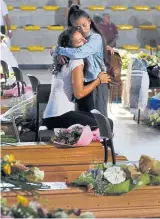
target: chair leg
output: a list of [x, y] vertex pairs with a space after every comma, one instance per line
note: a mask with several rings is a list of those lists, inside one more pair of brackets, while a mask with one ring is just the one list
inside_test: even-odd
[[140, 121], [140, 109], [138, 109], [138, 120], [137, 122], [139, 125]]
[[113, 140], [114, 139], [110, 139], [111, 145], [110, 146], [111, 150], [112, 160], [113, 165], [117, 164], [116, 163], [116, 158], [114, 149]]
[[103, 141], [104, 149], [104, 162], [106, 163], [108, 159], [108, 150], [107, 141], [104, 137]]
[[17, 82], [18, 94], [18, 98], [20, 95], [20, 87], [19, 82]]

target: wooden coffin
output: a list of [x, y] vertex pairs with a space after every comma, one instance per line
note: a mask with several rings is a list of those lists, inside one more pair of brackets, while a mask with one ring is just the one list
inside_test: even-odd
[[[87, 146], [75, 148], [70, 148], [62, 149], [54, 147], [54, 145], [40, 145], [28, 146], [30, 145], [22, 146], [16, 146], [18, 147], [10, 146], [6, 146], [2, 147], [1, 154], [2, 157], [7, 154], [14, 154], [16, 160], [19, 160], [25, 164], [42, 165], [64, 165], [71, 164], [69, 165], [82, 164], [88, 164], [96, 162], [96, 163], [103, 162], [104, 158], [104, 149], [100, 143], [94, 142]], [[120, 156], [116, 155], [118, 156], [118, 160], [122, 160], [127, 159], [123, 156]], [[111, 154], [109, 150], [109, 161], [111, 161]]]
[[[70, 209], [74, 207], [82, 209], [84, 211], [92, 211], [97, 218], [101, 218], [106, 217], [104, 218], [112, 217], [116, 218], [129, 217], [138, 217], [142, 218], [151, 217], [160, 217], [160, 186], [150, 187], [149, 186], [141, 189], [136, 190], [129, 193], [118, 196], [98, 196], [91, 192], [85, 192], [81, 190], [76, 188], [72, 188], [61, 190], [56, 190], [39, 192], [39, 196], [38, 198], [42, 205], [48, 209], [58, 209], [56, 208]], [[11, 192], [6, 193], [2, 193], [2, 196], [7, 198], [9, 206], [16, 203], [16, 194]], [[28, 199], [32, 199], [32, 196], [27, 195]], [[22, 195], [24, 193], [19, 193]]]

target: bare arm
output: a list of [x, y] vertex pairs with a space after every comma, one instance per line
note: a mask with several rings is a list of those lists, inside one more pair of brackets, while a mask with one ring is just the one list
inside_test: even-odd
[[95, 81], [88, 85], [84, 86], [84, 82], [83, 69], [83, 65], [80, 65], [75, 68], [74, 69], [72, 72], [72, 87], [73, 85], [74, 96], [78, 99], [79, 99], [87, 95], [98, 85], [99, 85], [100, 81], [101, 80], [97, 79]]
[[5, 22], [7, 27], [8, 36], [11, 38], [12, 37], [11, 24], [10, 19], [7, 13], [4, 17]]
[[87, 85], [84, 85], [84, 80], [83, 65], [78, 65], [72, 72], [72, 83], [74, 94], [74, 96], [78, 99], [80, 99], [84, 97], [90, 93], [93, 90], [101, 83], [109, 83], [111, 81], [109, 76], [105, 73], [107, 72], [101, 72], [98, 76], [96, 80], [95, 80], [91, 83]]

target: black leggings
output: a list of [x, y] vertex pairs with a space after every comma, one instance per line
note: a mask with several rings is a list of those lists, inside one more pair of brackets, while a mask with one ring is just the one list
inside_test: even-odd
[[[84, 125], [89, 125], [91, 128], [93, 130], [98, 127], [95, 119], [92, 113], [85, 112], [79, 111], [70, 111], [60, 116], [43, 119], [43, 125], [45, 125], [48, 129], [61, 128], [67, 128], [72, 125], [76, 124], [80, 124], [86, 126]], [[112, 132], [113, 130], [113, 121], [109, 119], [111, 127]]]
[[48, 129], [59, 128], [67, 128], [72, 125], [76, 124], [80, 124], [85, 126], [86, 125], [97, 127], [97, 125], [96, 121], [91, 113], [76, 111], [70, 111], [60, 116], [43, 119], [43, 123]]

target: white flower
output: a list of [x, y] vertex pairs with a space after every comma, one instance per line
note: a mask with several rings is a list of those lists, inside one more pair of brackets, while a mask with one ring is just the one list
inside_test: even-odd
[[35, 167], [34, 170], [34, 174], [36, 178], [38, 181], [42, 181], [44, 177], [44, 171], [39, 170], [39, 168]]
[[0, 136], [5, 135], [5, 132], [2, 130], [0, 130]]
[[104, 178], [108, 180], [111, 184], [118, 184], [125, 181], [126, 179], [126, 174], [121, 168], [117, 166], [112, 166], [114, 167], [109, 167], [104, 173]]

